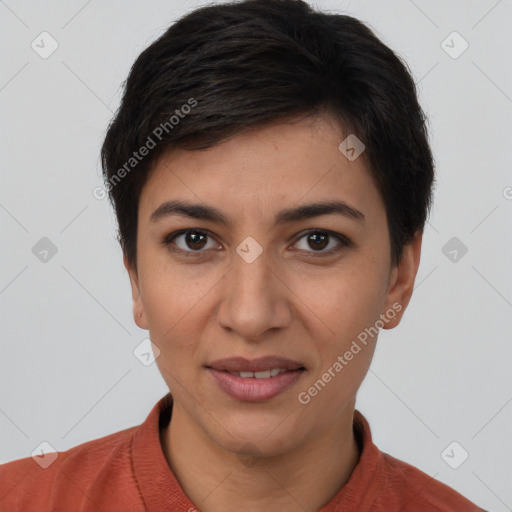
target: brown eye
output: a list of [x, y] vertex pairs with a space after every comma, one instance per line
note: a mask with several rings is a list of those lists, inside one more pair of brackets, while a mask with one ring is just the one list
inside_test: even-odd
[[[295, 245], [298, 249], [311, 253], [319, 253], [319, 256], [326, 254], [327, 255], [338, 252], [345, 247], [349, 247], [351, 244], [349, 240], [345, 237], [331, 232], [320, 230], [314, 230], [304, 234]], [[304, 239], [307, 242], [300, 247], [299, 242]], [[324, 250], [327, 246], [331, 246], [331, 250]]]
[[308, 242], [312, 248], [316, 250], [316, 249], [321, 250], [325, 248], [328, 244], [328, 235], [321, 233], [312, 233], [307, 235], [308, 239], [307, 237]]
[[202, 249], [205, 244], [206, 237], [203, 233], [199, 232], [188, 232], [184, 234], [185, 238], [185, 244], [190, 248], [196, 250]]
[[[168, 236], [164, 241], [164, 245], [174, 245], [178, 248], [175, 250], [187, 253], [191, 253], [198, 252], [196, 253], [206, 252], [207, 249], [216, 247], [216, 245], [213, 241], [212, 237], [206, 232], [198, 230], [187, 230], [175, 233]], [[208, 247], [208, 239], [212, 240], [211, 247]]]
[[[189, 229], [172, 233], [165, 238], [163, 242], [164, 246], [168, 246], [171, 250], [188, 256], [199, 255], [208, 251], [208, 249], [222, 249], [209, 232], [196, 229]], [[315, 256], [327, 256], [339, 252], [343, 249], [352, 245], [351, 241], [343, 235], [323, 230], [311, 230], [300, 237], [299, 241], [293, 245], [303, 251]], [[210, 247], [208, 247], [208, 241], [212, 241]], [[305, 240], [302, 247], [299, 245]], [[324, 250], [329, 246], [330, 250]]]

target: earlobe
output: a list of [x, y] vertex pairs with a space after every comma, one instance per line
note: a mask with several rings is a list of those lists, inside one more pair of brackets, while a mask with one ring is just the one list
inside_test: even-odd
[[411, 298], [420, 261], [422, 238], [422, 231], [417, 231], [413, 240], [404, 247], [403, 255], [401, 261], [392, 271], [390, 275], [389, 286], [386, 298], [384, 314], [391, 309], [395, 312], [392, 319], [385, 323], [384, 329], [391, 329], [395, 327], [399, 324]]
[[141, 295], [138, 275], [136, 270], [132, 267], [128, 261], [126, 254], [123, 254], [123, 262], [129, 276], [132, 294], [132, 304], [134, 320], [136, 324], [139, 328], [147, 330], [148, 326]]

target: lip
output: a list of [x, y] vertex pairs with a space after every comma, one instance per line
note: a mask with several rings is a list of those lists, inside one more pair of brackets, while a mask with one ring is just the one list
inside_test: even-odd
[[302, 376], [305, 371], [304, 368], [289, 370], [274, 377], [264, 378], [243, 378], [232, 374], [227, 371], [221, 371], [211, 368], [206, 368], [222, 391], [235, 400], [251, 402], [260, 402], [269, 400], [282, 393], [294, 385]]
[[288, 370], [295, 370], [305, 367], [302, 363], [285, 358], [276, 356], [268, 356], [250, 360], [241, 357], [236, 357], [221, 359], [207, 364], [206, 367], [219, 371], [230, 372], [249, 371], [256, 372], [263, 371], [274, 368], [278, 368]]
[[[250, 360], [240, 357], [221, 359], [205, 365], [208, 371], [222, 391], [235, 400], [253, 402], [260, 402], [269, 400], [282, 393], [297, 383], [305, 371], [305, 367], [302, 363], [278, 356], [268, 356]], [[274, 377], [264, 378], [245, 378], [229, 373], [245, 371], [260, 372], [269, 369], [281, 369], [288, 370]]]

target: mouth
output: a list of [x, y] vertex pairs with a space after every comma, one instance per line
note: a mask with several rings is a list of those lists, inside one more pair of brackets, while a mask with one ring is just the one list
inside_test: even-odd
[[249, 371], [227, 372], [231, 374], [243, 378], [253, 378], [260, 379], [273, 378], [283, 373], [291, 371], [296, 371], [294, 370], [290, 370], [278, 368], [274, 368], [270, 369], [256, 372]]
[[[247, 375], [247, 377], [265, 378], [274, 377], [283, 372], [291, 370], [296, 370], [301, 368], [306, 369], [302, 363], [278, 356], [267, 356], [251, 360], [246, 359], [242, 357], [234, 357], [217, 360], [206, 365], [206, 367], [219, 371], [224, 371], [239, 374], [245, 373], [247, 374], [252, 373], [256, 375]], [[271, 371], [271, 375], [261, 375], [262, 373]]]
[[251, 360], [243, 358], [231, 358], [214, 361], [205, 366], [220, 389], [231, 398], [239, 401], [258, 402], [269, 400], [289, 389], [301, 378], [306, 369], [302, 363], [279, 357], [272, 356]]

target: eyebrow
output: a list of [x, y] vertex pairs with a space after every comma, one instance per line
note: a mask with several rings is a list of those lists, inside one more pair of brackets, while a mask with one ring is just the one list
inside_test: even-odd
[[[275, 218], [275, 226], [299, 221], [312, 218], [323, 215], [336, 214], [344, 216], [360, 222], [364, 222], [365, 216], [362, 212], [351, 206], [345, 202], [337, 201], [320, 202], [303, 205], [295, 208], [286, 209], [278, 212]], [[215, 207], [199, 204], [194, 204], [179, 200], [171, 200], [163, 203], [153, 212], [150, 218], [151, 223], [156, 222], [164, 218], [175, 215], [218, 223], [228, 226], [232, 226], [232, 221], [219, 210]]]

